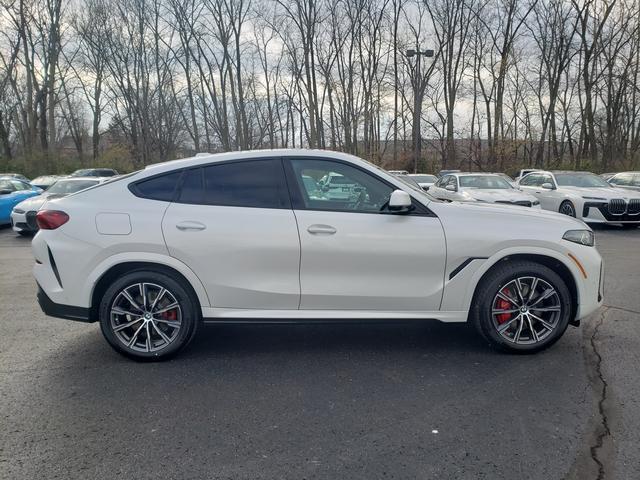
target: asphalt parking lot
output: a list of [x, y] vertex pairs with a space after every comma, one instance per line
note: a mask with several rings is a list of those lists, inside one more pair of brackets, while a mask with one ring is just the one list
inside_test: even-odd
[[513, 356], [493, 353], [468, 326], [433, 323], [362, 326], [219, 326], [204, 328], [189, 349], [169, 363], [137, 364], [114, 353], [102, 338], [98, 326], [44, 317], [35, 300], [30, 241], [5, 228], [0, 230], [0, 432], [0, 479], [206, 478], [230, 479], [377, 478], [633, 479], [640, 470], [640, 329], [640, 230], [597, 229], [598, 248], [607, 262], [605, 307], [577, 328], [570, 327], [563, 339], [550, 350], [534, 356]]

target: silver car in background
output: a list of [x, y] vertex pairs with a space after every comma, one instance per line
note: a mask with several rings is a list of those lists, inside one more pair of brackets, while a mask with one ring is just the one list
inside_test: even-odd
[[439, 179], [437, 183], [429, 189], [429, 193], [440, 200], [449, 201], [476, 202], [493, 203], [527, 207], [540, 208], [540, 203], [535, 197], [516, 188], [499, 174], [485, 173], [456, 173], [447, 175]]

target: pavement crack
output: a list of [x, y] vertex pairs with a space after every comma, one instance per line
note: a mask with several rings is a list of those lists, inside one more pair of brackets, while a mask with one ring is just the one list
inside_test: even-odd
[[640, 311], [635, 310], [617, 306], [609, 305], [604, 304], [603, 307], [608, 310], [609, 309], [616, 310], [628, 313], [637, 314], [635, 315], [640, 315]]
[[600, 385], [598, 393], [598, 410], [600, 417], [600, 428], [595, 438], [595, 442], [590, 447], [590, 453], [591, 457], [598, 467], [598, 473], [597, 480], [605, 480], [605, 464], [599, 455], [604, 445], [605, 440], [611, 435], [607, 410], [605, 404], [607, 400], [609, 385], [602, 372], [602, 357], [598, 349], [597, 338], [600, 328], [604, 322], [607, 312], [611, 307], [606, 306], [603, 310], [590, 338], [590, 344], [595, 360], [594, 366], [596, 378]]

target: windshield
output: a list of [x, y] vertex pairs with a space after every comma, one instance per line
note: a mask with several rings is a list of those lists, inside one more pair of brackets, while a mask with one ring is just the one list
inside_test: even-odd
[[611, 186], [603, 179], [595, 174], [587, 173], [556, 173], [555, 176], [558, 186], [566, 186], [588, 188], [607, 188]]
[[504, 178], [498, 176], [478, 175], [469, 175], [465, 176], [460, 176], [459, 179], [460, 186], [464, 188], [489, 189], [513, 189], [512, 185], [507, 182]]
[[53, 194], [61, 194], [65, 195], [77, 192], [84, 189], [95, 185], [100, 182], [94, 180], [59, 180], [48, 189], [46, 193]]
[[409, 177], [416, 182], [421, 183], [434, 183], [437, 181], [437, 177], [436, 177], [432, 175], [413, 175]]

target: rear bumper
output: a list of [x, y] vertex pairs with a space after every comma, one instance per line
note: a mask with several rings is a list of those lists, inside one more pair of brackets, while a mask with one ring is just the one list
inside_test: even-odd
[[90, 312], [89, 308], [65, 305], [56, 303], [51, 300], [40, 286], [38, 284], [37, 300], [43, 312], [48, 316], [82, 322], [90, 323], [95, 321], [90, 318]]

